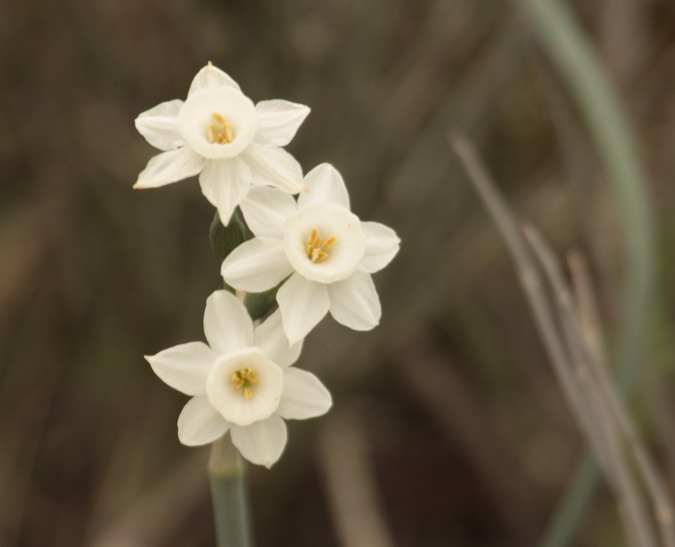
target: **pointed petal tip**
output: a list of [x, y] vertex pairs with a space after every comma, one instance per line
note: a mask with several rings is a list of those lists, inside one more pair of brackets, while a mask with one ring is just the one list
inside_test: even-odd
[[299, 336], [301, 337], [291, 335], [286, 329], [285, 326], [282, 320], [282, 326], [283, 332], [288, 342], [289, 349], [295, 345], [297, 343], [304, 339], [304, 336]]

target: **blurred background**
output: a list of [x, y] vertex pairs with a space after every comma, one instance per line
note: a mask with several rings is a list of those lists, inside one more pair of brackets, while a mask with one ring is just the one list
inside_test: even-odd
[[[176, 418], [186, 398], [157, 379], [141, 356], [184, 342], [201, 339], [204, 299], [220, 285], [219, 266], [207, 239], [213, 212], [194, 179], [156, 190], [134, 191], [130, 187], [155, 151], [133, 128], [134, 117], [160, 102], [185, 96], [193, 75], [209, 60], [230, 74], [253, 100], [282, 98], [309, 105], [313, 110], [289, 148], [307, 171], [320, 162], [330, 161], [344, 174], [357, 215], [393, 226], [402, 238], [402, 250], [390, 267], [375, 277], [383, 305], [383, 323], [371, 333], [355, 333], [326, 319], [307, 341], [299, 365], [318, 374], [334, 395], [334, 409], [321, 419], [290, 423], [288, 448], [272, 471], [249, 466], [252, 513], [258, 547], [535, 546], [546, 531], [585, 448], [542, 349], [506, 249], [449, 148], [445, 135], [451, 129], [466, 133], [476, 145], [517, 214], [538, 226], [559, 254], [578, 248], [589, 262], [609, 340], [622, 323], [620, 295], [623, 278], [621, 219], [580, 115], [517, 2], [498, 0], [286, 0], [118, 0], [4, 0], [0, 5], [0, 546], [205, 547], [215, 544], [205, 463], [209, 450], [182, 447], [176, 437]], [[572, 4], [627, 111], [648, 175], [659, 231], [659, 303], [634, 407], [638, 422], [671, 485], [675, 482], [674, 290], [670, 281], [675, 261], [675, 153], [675, 5], [667, 0], [599, 0]], [[614, 499], [603, 485], [583, 519], [575, 546], [615, 546], [623, 542]]]

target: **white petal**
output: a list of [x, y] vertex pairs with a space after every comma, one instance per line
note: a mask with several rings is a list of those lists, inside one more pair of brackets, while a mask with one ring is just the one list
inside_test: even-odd
[[298, 204], [301, 209], [311, 203], [330, 203], [350, 209], [350, 205], [348, 193], [342, 177], [335, 167], [327, 163], [322, 163], [310, 171], [305, 177], [304, 181], [307, 191], [302, 193], [298, 199]]
[[259, 120], [259, 127], [255, 139], [258, 142], [270, 146], [285, 146], [292, 140], [300, 126], [310, 112], [310, 108], [304, 105], [299, 104], [284, 100], [275, 99], [273, 100], [267, 100], [258, 102], [255, 107]]
[[278, 415], [274, 415], [269, 418], [252, 424], [248, 426], [232, 426], [231, 433], [232, 442], [245, 459], [255, 464], [263, 465], [269, 468], [280, 458], [287, 441], [287, 430], [284, 422]]
[[362, 222], [361, 227], [366, 238], [366, 250], [361, 265], [368, 273], [374, 273], [382, 269], [389, 264], [389, 263], [399, 251], [400, 241], [394, 230], [380, 223], [374, 222]]
[[263, 146], [253, 141], [247, 148], [244, 155], [253, 174], [253, 183], [274, 186], [288, 193], [294, 194], [303, 190], [302, 169], [300, 165], [292, 155], [281, 148]]
[[230, 87], [239, 90], [239, 85], [227, 74], [210, 63], [199, 71], [192, 81], [188, 94], [188, 97], [197, 90], [209, 87]]
[[197, 154], [185, 145], [184, 147], [174, 150], [163, 152], [151, 158], [146, 167], [140, 174], [134, 188], [139, 189], [158, 187], [166, 185], [189, 177], [195, 175], [201, 171], [205, 163], [205, 159]]
[[287, 367], [293, 364], [298, 358], [302, 349], [302, 340], [289, 347], [289, 343], [283, 330], [281, 313], [278, 308], [274, 313], [269, 316], [265, 321], [255, 328], [254, 335], [254, 342], [270, 360], [282, 367]]
[[284, 371], [284, 389], [280, 404], [277, 410], [278, 415], [286, 419], [306, 419], [316, 417], [324, 414], [332, 407], [332, 399], [330, 393], [315, 375], [307, 371], [301, 370], [294, 367], [290, 367]]
[[329, 285], [330, 303], [330, 311], [335, 320], [341, 324], [355, 330], [363, 331], [372, 329], [378, 324], [381, 316], [381, 308], [379, 299], [371, 275], [365, 272], [357, 270], [352, 276], [342, 281]]
[[204, 333], [213, 351], [220, 355], [248, 347], [253, 345], [253, 323], [243, 304], [230, 291], [214, 291], [206, 300], [206, 308], [204, 312]]
[[234, 210], [246, 195], [251, 183], [251, 172], [245, 162], [236, 157], [231, 159], [208, 160], [200, 175], [199, 180], [202, 191], [205, 196], [218, 210], [219, 216], [222, 224], [227, 226]]
[[173, 150], [183, 145], [184, 141], [178, 130], [178, 114], [184, 102], [177, 99], [164, 102], [140, 114], [135, 121], [135, 126], [148, 143], [161, 150]]
[[284, 331], [291, 345], [303, 339], [319, 322], [326, 314], [329, 308], [329, 299], [327, 285], [307, 280], [296, 272], [282, 285], [277, 294], [277, 301], [279, 305], [282, 317]]
[[206, 380], [212, 365], [217, 357], [209, 347], [202, 342], [193, 342], [175, 346], [162, 351], [152, 356], [144, 356], [151, 366], [156, 375], [169, 386], [187, 395], [200, 395], [205, 393], [206, 387]]
[[261, 186], [251, 187], [246, 198], [241, 204], [241, 209], [247, 224], [256, 237], [262, 237], [282, 239], [283, 235], [284, 224], [288, 217], [297, 213], [297, 205], [293, 197], [279, 189]]
[[222, 265], [221, 273], [226, 283], [237, 289], [252, 292], [262, 292], [274, 287], [291, 274], [293, 270], [284, 253], [282, 241], [258, 238], [254, 238], [243, 243], [237, 247], [227, 256]]
[[212, 293], [207, 300], [204, 316], [204, 332], [210, 346], [217, 354], [221, 355], [253, 345], [253, 327], [251, 319], [242, 303], [231, 292], [220, 290]]
[[199, 396], [193, 398], [185, 405], [178, 418], [178, 436], [181, 443], [188, 446], [197, 446], [207, 444], [221, 437], [228, 429], [230, 425], [211, 405], [206, 396]]

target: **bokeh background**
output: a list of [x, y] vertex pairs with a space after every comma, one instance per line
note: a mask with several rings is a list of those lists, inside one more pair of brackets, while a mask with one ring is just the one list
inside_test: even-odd
[[[133, 118], [161, 101], [185, 97], [192, 76], [209, 60], [232, 75], [252, 99], [283, 98], [310, 105], [312, 112], [289, 147], [307, 170], [322, 161], [332, 162], [344, 174], [357, 215], [393, 226], [402, 238], [402, 250], [390, 267], [375, 277], [383, 305], [382, 325], [370, 333], [354, 333], [326, 319], [307, 341], [300, 365], [318, 374], [334, 394], [334, 409], [322, 419], [291, 423], [287, 452], [273, 469], [248, 468], [255, 534], [259, 547], [347, 547], [534, 546], [544, 534], [585, 447], [552, 374], [503, 244], [451, 152], [445, 134], [453, 128], [473, 140], [517, 214], [538, 226], [560, 254], [576, 247], [588, 258], [609, 339], [622, 323], [620, 297], [623, 275], [621, 220], [579, 113], [518, 3], [501, 0], [226, 0], [2, 0], [0, 10], [0, 546], [198, 547], [215, 545], [205, 466], [208, 450], [183, 448], [176, 439], [176, 418], [186, 398], [157, 380], [142, 356], [182, 342], [201, 339], [204, 299], [222, 283], [207, 238], [213, 212], [193, 179], [156, 190], [132, 191], [131, 185], [155, 151], [134, 129]], [[675, 244], [675, 5], [668, 0], [598, 0], [571, 3], [627, 112], [648, 174], [659, 233], [659, 306], [634, 408], [639, 425], [671, 484], [675, 483], [674, 292], [671, 284]], [[612, 495], [602, 486], [584, 518], [575, 546], [621, 546], [621, 529]]]

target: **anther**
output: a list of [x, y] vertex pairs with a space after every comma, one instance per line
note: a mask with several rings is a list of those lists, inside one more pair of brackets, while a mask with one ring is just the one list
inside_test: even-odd
[[211, 117], [219, 124], [224, 127], [227, 123], [223, 117], [218, 113], [212, 113]]
[[214, 143], [216, 139], [216, 129], [214, 125], [209, 123], [207, 131], [207, 139], [210, 143]]
[[235, 389], [239, 390], [243, 388], [243, 394], [245, 398], [251, 398], [253, 395], [252, 385], [256, 383], [257, 377], [256, 372], [248, 368], [240, 369], [233, 373], [231, 379]]
[[232, 142], [234, 138], [231, 126], [223, 116], [216, 112], [212, 112], [211, 117], [214, 123], [209, 123], [207, 126], [207, 139], [209, 143], [226, 144]]
[[319, 238], [318, 230], [312, 228], [306, 247], [306, 253], [308, 258], [314, 263], [319, 263], [325, 260], [329, 255], [328, 251], [337, 241], [336, 237], [331, 237], [326, 240], [320, 236]]

